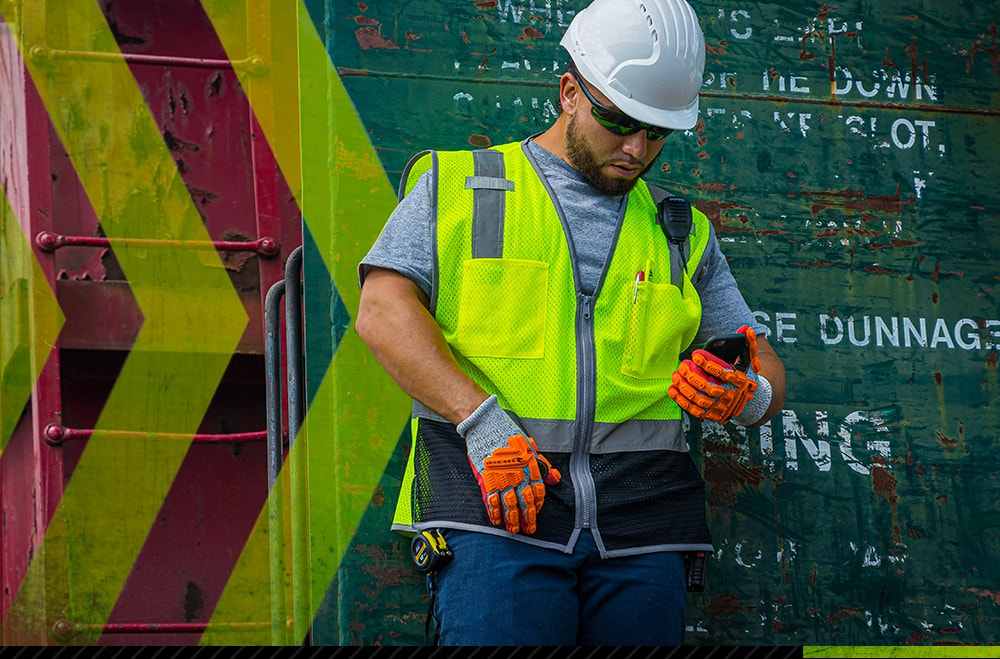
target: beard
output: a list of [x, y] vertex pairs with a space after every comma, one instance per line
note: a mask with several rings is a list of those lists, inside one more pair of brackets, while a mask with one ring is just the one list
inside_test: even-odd
[[[655, 162], [655, 158], [640, 171], [638, 175], [632, 178], [621, 178], [605, 175], [602, 171], [603, 166], [611, 161], [600, 162], [593, 150], [586, 141], [577, 122], [578, 114], [573, 114], [567, 127], [566, 136], [566, 152], [571, 165], [576, 169], [590, 185], [602, 194], [614, 196], [627, 194], [635, 185], [641, 177], [647, 173]], [[631, 159], [628, 164], [641, 164], [639, 160]]]

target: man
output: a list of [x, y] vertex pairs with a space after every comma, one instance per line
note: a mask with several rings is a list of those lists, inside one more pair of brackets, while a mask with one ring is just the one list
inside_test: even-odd
[[[704, 483], [686, 449], [681, 412], [721, 423], [760, 425], [782, 409], [785, 371], [739, 292], [706, 217], [676, 197], [658, 205], [641, 176], [653, 165], [670, 131], [691, 129], [696, 123], [705, 51], [696, 16], [685, 0], [597, 0], [575, 17], [562, 41], [572, 62], [558, 83], [562, 113], [549, 129], [522, 142], [475, 153], [425, 153], [408, 166], [403, 199], [361, 267], [362, 296], [355, 328], [390, 375], [414, 400], [413, 445], [394, 530], [440, 530], [454, 558], [427, 579], [441, 645], [679, 645], [683, 640], [686, 591], [685, 552], [712, 551], [704, 510]], [[681, 353], [715, 335], [738, 333], [747, 346], [735, 367], [701, 349], [682, 361]]]

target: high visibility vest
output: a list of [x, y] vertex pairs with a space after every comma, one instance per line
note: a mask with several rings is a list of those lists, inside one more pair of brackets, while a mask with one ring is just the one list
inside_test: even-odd
[[[711, 231], [707, 217], [693, 208], [690, 234], [682, 245], [671, 245], [656, 220], [656, 206], [648, 186], [638, 184], [629, 194], [615, 234], [612, 252], [593, 296], [581, 292], [565, 221], [523, 144], [515, 143], [476, 152], [425, 152], [412, 161], [403, 177], [412, 183], [422, 171], [431, 170], [435, 262], [430, 309], [464, 372], [498, 400], [563, 475], [563, 483], [548, 487], [536, 534], [516, 537], [530, 543], [568, 549], [581, 528], [597, 529], [607, 555], [640, 551], [711, 549], [704, 517], [704, 484], [686, 449], [679, 407], [665, 394], [681, 353], [692, 342], [700, 323], [701, 303], [691, 279], [705, 252]], [[466, 455], [464, 441], [449, 422], [415, 401], [412, 429], [413, 445], [393, 528], [404, 532], [415, 528], [454, 527], [506, 534], [490, 524]]]

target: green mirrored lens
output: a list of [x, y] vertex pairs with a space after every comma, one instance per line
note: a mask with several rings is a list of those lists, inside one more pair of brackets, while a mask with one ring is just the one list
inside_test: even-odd
[[591, 103], [591, 113], [595, 120], [606, 129], [619, 136], [628, 136], [645, 129], [647, 140], [661, 140], [671, 133], [672, 129], [663, 128], [635, 120], [623, 113], [606, 108], [594, 98], [575, 70], [573, 73], [585, 95]]

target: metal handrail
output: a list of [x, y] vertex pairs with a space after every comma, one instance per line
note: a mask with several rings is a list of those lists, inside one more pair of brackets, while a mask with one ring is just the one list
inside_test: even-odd
[[127, 64], [144, 65], [174, 66], [195, 68], [228, 69], [248, 72], [255, 75], [261, 75], [267, 72], [269, 68], [268, 62], [258, 54], [249, 57], [235, 60], [214, 58], [205, 58], [139, 54], [133, 53], [90, 51], [59, 49], [52, 48], [43, 44], [35, 44], [29, 50], [29, 57], [38, 64], [44, 64], [56, 60], [123, 62]]
[[[287, 402], [288, 448], [294, 443], [303, 419], [302, 390], [303, 377], [301, 277], [302, 247], [297, 247], [288, 257], [285, 267], [285, 279], [272, 285], [265, 298], [264, 318], [265, 324], [265, 360], [268, 442], [270, 584], [271, 588], [272, 640], [273, 645], [288, 645], [289, 634], [299, 637], [296, 625], [308, 624], [308, 611], [296, 597], [293, 606], [293, 627], [281, 623], [287, 619], [284, 504], [285, 496], [279, 481], [284, 455], [282, 439], [281, 324], [280, 305], [283, 297], [285, 304], [285, 319], [284, 338], [287, 370], [285, 396]], [[303, 572], [309, 570], [301, 554], [307, 550], [308, 532], [304, 527], [303, 500], [295, 490], [291, 495], [292, 511], [293, 589], [307, 587]], [[293, 488], [302, 488], [304, 478], [302, 473], [289, 474]]]
[[[210, 241], [126, 238], [115, 238], [114, 244], [144, 247], [180, 247], [190, 249], [212, 249], [224, 251], [252, 251], [264, 257], [274, 257], [281, 251], [278, 243], [270, 236], [251, 241]], [[35, 243], [42, 252], [50, 253], [63, 247], [96, 247], [109, 248], [113, 246], [111, 239], [106, 237], [65, 235], [43, 230], [36, 235]]]
[[288, 257], [285, 268], [285, 339], [287, 364], [288, 402], [288, 434], [290, 446], [296, 439], [303, 419], [302, 388], [303, 377], [302, 324], [302, 287], [301, 276], [303, 260], [302, 247], [297, 247]]
[[[306, 637], [311, 623], [310, 608], [309, 559], [308, 472], [305, 466], [307, 455], [305, 451], [297, 450], [289, 471], [291, 487], [290, 498], [292, 519], [291, 524], [292, 566], [292, 617], [294, 621], [293, 640], [297, 642]], [[303, 250], [300, 246], [289, 255], [285, 269], [285, 339], [287, 370], [287, 397], [289, 452], [297, 439], [304, 415], [303, 399], [304, 367], [302, 313], [302, 286]]]
[[67, 427], [59, 424], [50, 424], [43, 430], [43, 437], [49, 445], [58, 446], [69, 440], [90, 438], [95, 434], [112, 437], [125, 438], [167, 439], [186, 440], [198, 443], [230, 443], [263, 440], [267, 438], [267, 431], [253, 431], [237, 433], [173, 433], [127, 430], [84, 429]]
[[282, 440], [282, 410], [281, 399], [282, 393], [281, 382], [280, 317], [279, 312], [281, 300], [285, 293], [285, 281], [278, 281], [270, 287], [266, 295], [264, 309], [265, 339], [264, 344], [265, 356], [266, 425], [267, 429], [268, 489], [274, 486], [281, 466], [283, 453]]

